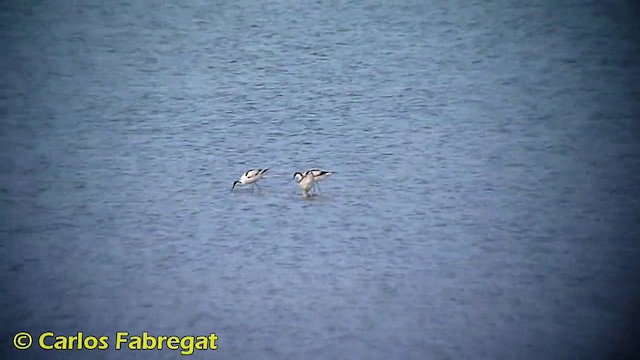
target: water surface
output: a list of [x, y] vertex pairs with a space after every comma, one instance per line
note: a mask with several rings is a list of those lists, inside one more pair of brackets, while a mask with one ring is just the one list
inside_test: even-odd
[[[633, 6], [624, 3], [499, 1], [491, 2], [399, 1], [195, 1], [184, 3], [127, 0], [102, 4], [80, 1], [5, 1], [0, 7], [0, 117], [0, 223], [2, 335], [8, 345], [17, 331], [114, 335], [116, 331], [182, 336], [218, 333], [217, 352], [196, 352], [195, 358], [246, 359], [523, 359], [610, 358], [632, 354], [637, 339], [639, 186], [638, 118], [640, 106], [638, 28]], [[3, 358], [177, 358], [176, 351], [18, 352], [2, 345]], [[304, 200], [290, 176], [313, 166], [337, 172], [311, 201]], [[246, 189], [230, 192], [231, 184], [249, 168], [271, 168], [260, 193]]]

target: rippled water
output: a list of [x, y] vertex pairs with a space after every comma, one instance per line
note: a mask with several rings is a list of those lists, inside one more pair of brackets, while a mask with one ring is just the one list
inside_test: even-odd
[[[0, 82], [0, 210], [2, 313], [3, 358], [177, 358], [176, 351], [49, 352], [8, 350], [17, 331], [114, 335], [116, 331], [162, 335], [219, 334], [217, 352], [196, 352], [195, 358], [246, 359], [282, 359], [611, 358], [632, 354], [637, 339], [639, 184], [638, 117], [640, 109], [637, 8], [622, 2], [603, 4], [587, 0], [574, 2], [314, 1], [220, 1], [162, 2], [5, 1], [0, 5], [1, 71]], [[305, 201], [290, 176], [313, 166], [335, 171], [318, 196]], [[258, 193], [245, 188], [230, 192], [231, 185], [246, 169], [271, 168]]]

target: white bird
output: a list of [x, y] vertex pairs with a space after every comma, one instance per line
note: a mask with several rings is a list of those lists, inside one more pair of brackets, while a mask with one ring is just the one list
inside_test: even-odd
[[315, 181], [315, 177], [313, 173], [309, 171], [304, 174], [303, 174], [299, 172], [294, 173], [293, 177], [298, 183], [303, 192], [303, 195], [308, 198], [310, 197], [309, 191], [312, 187]]
[[[238, 180], [233, 183], [232, 190], [234, 189], [237, 184], [243, 185], [247, 185], [252, 184], [260, 190], [260, 188], [257, 184], [257, 180], [258, 181], [267, 173], [268, 169], [250, 169], [241, 176], [239, 180]], [[253, 187], [252, 190], [253, 192]]]
[[319, 169], [310, 169], [305, 172], [307, 173], [311, 172], [314, 176], [314, 186], [316, 186], [320, 191], [320, 187], [318, 182], [323, 180], [333, 174], [333, 172], [323, 170]]

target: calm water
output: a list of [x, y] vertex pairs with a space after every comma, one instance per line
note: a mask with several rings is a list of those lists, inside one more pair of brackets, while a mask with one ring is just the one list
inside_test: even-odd
[[[637, 9], [625, 2], [569, 1], [189, 1], [179, 5], [169, 1], [9, 1], [0, 3], [0, 214], [2, 358], [119, 358], [166, 359], [180, 357], [177, 351], [48, 352], [10, 350], [12, 336], [19, 331], [113, 336], [117, 330], [179, 336], [218, 333], [217, 352], [196, 352], [193, 358], [242, 359], [602, 359], [632, 355], [637, 333], [639, 298], [640, 152], [638, 148], [640, 102]], [[311, 201], [303, 199], [291, 175], [314, 166], [337, 172]], [[229, 192], [233, 181], [249, 168], [270, 167], [259, 194], [247, 188]]]

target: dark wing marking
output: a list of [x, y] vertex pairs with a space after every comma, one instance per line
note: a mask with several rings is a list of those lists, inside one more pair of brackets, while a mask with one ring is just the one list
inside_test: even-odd
[[246, 172], [245, 175], [248, 178], [252, 178], [259, 174], [261, 170], [262, 169], [251, 169]]

